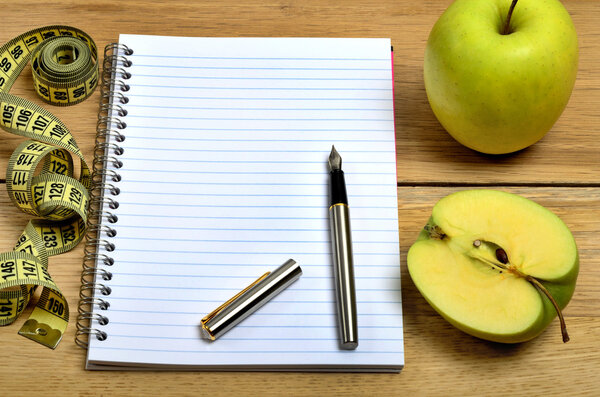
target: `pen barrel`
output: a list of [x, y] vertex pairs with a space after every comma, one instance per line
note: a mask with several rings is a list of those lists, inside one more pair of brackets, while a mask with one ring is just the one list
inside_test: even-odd
[[349, 209], [347, 205], [343, 204], [337, 204], [330, 207], [331, 235], [334, 273], [334, 279], [336, 296], [338, 317], [338, 325], [341, 349], [354, 350], [358, 345], [358, 332], [353, 259]]
[[258, 309], [294, 282], [302, 275], [302, 271], [298, 263], [291, 259], [261, 279], [230, 302], [226, 303], [224, 308], [208, 319], [202, 322], [202, 332], [207, 334], [202, 336], [214, 340], [221, 336]]

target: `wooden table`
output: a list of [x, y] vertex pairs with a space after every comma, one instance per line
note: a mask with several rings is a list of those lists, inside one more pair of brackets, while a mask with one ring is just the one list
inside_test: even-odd
[[[406, 368], [399, 374], [89, 372], [83, 371], [85, 352], [74, 344], [74, 320], [55, 352], [17, 335], [18, 329], [30, 311], [15, 324], [0, 329], [0, 345], [3, 351], [2, 394], [44, 393], [54, 395], [111, 394], [311, 395], [334, 394], [365, 395], [503, 395], [507, 394], [554, 395], [597, 394], [600, 387], [600, 242], [600, 100], [600, 23], [600, 1], [572, 0], [564, 2], [574, 21], [580, 40], [580, 64], [576, 85], [569, 104], [559, 121], [543, 140], [520, 153], [496, 157], [479, 154], [459, 145], [440, 127], [429, 106], [423, 85], [423, 55], [428, 32], [450, 1], [420, 1], [388, 0], [370, 1], [284, 0], [199, 2], [178, 0], [167, 2], [108, 0], [93, 2], [60, 1], [5, 1], [0, 6], [2, 24], [0, 43], [32, 28], [54, 23], [69, 24], [87, 31], [101, 48], [122, 33], [198, 36], [270, 36], [391, 37], [395, 52], [395, 97], [398, 159], [399, 227], [402, 255], [402, 286], [405, 332]], [[556, 320], [538, 339], [511, 347], [478, 340], [455, 329], [433, 311], [416, 290], [406, 270], [406, 254], [437, 200], [453, 191], [482, 186], [498, 188], [530, 197], [558, 214], [572, 230], [580, 250], [581, 268], [575, 296], [564, 312], [572, 341], [562, 345]], [[88, 160], [92, 157], [98, 99], [97, 92], [94, 97], [72, 108], [51, 108], [71, 129]], [[68, 299], [73, 312], [77, 306], [82, 253], [81, 244], [76, 250], [50, 259], [50, 272]], [[28, 218], [9, 203], [3, 180], [0, 195], [0, 241], [3, 252], [12, 249]], [[42, 104], [34, 93], [28, 67], [10, 92]], [[0, 132], [0, 169], [5, 169], [10, 154], [22, 139]]]

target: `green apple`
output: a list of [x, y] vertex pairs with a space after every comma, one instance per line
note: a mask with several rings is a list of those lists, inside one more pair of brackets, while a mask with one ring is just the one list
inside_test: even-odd
[[408, 253], [407, 262], [410, 275], [417, 288], [434, 309], [453, 325], [465, 332], [483, 339], [505, 343], [515, 343], [527, 341], [540, 334], [558, 314], [564, 342], [569, 340], [561, 311], [573, 296], [579, 267], [578, 252], [573, 236], [565, 224], [551, 211], [521, 196], [493, 190], [468, 190], [452, 194], [442, 199], [434, 206], [431, 217]]
[[461, 144], [483, 153], [500, 154], [517, 151], [535, 143], [547, 133], [558, 119], [568, 102], [575, 82], [578, 60], [578, 48], [576, 32], [568, 12], [558, 0], [494, 0], [457, 0], [446, 10], [433, 27], [426, 46], [424, 64], [424, 78], [427, 95], [434, 114], [446, 130]]

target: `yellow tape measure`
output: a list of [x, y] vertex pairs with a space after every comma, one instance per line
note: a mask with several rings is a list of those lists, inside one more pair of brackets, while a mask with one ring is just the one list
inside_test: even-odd
[[[27, 63], [31, 58], [33, 79], [37, 93], [45, 102], [64, 107], [80, 102], [90, 96], [96, 87], [98, 78], [97, 49], [94, 42], [84, 31], [68, 26], [47, 26], [27, 32], [11, 40], [0, 48], [0, 127], [7, 131], [30, 139], [20, 144], [10, 158], [6, 178], [7, 191], [13, 203], [23, 211], [40, 218], [30, 220], [15, 246], [14, 251], [0, 254], [0, 326], [14, 322], [27, 306], [37, 286], [43, 286], [40, 299], [30, 316], [18, 333], [51, 348], [56, 348], [67, 326], [69, 315], [68, 304], [48, 272], [48, 257], [65, 252], [75, 247], [84, 236], [89, 202], [90, 170], [69, 129], [54, 114], [29, 101], [7, 93]], [[81, 165], [78, 180], [74, 176], [73, 154], [78, 158]]]

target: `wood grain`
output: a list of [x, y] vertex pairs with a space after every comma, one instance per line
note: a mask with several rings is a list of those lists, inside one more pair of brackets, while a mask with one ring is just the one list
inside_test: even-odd
[[[600, 60], [600, 2], [580, 0], [563, 1], [574, 21], [580, 39], [580, 64], [577, 82], [569, 105], [550, 133], [536, 145], [517, 154], [495, 157], [478, 154], [457, 144], [439, 125], [429, 107], [424, 90], [422, 71], [424, 47], [431, 27], [451, 1], [411, 1], [401, 0], [359, 1], [305, 0], [224, 1], [218, 2], [178, 0], [167, 2], [109, 0], [85, 2], [71, 1], [4, 1], [0, 6], [2, 20], [1, 43], [29, 29], [49, 24], [71, 24], [88, 32], [101, 48], [122, 33], [198, 36], [266, 36], [391, 37], [395, 52], [395, 100], [398, 158], [399, 229], [402, 253], [402, 288], [405, 317], [406, 367], [401, 374], [227, 373], [84, 372], [85, 353], [73, 343], [75, 328], [73, 322], [55, 352], [15, 334], [26, 317], [11, 326], [0, 328], [0, 346], [4, 353], [3, 394], [36, 393], [64, 395], [140, 395], [145, 394], [284, 395], [595, 395], [600, 386], [597, 374], [600, 369], [600, 238], [600, 140], [596, 139], [600, 128], [600, 82], [598, 65]], [[581, 269], [575, 296], [565, 311], [571, 342], [562, 345], [556, 321], [538, 339], [513, 347], [480, 341], [453, 328], [431, 309], [412, 284], [405, 267], [406, 252], [425, 223], [435, 202], [451, 192], [477, 184], [491, 185], [529, 197], [557, 213], [573, 231], [581, 254]], [[87, 159], [91, 161], [99, 97], [97, 92], [92, 98], [74, 107], [50, 109], [70, 127]], [[50, 272], [69, 301], [72, 313], [76, 311], [83, 247], [50, 260]], [[9, 251], [29, 218], [10, 205], [3, 183], [0, 187], [0, 250]], [[28, 67], [10, 92], [46, 106], [34, 96]], [[0, 136], [0, 170], [4, 170], [11, 152], [22, 139], [2, 132]]]
[[[502, 345], [473, 338], [452, 327], [433, 310], [420, 295], [409, 277], [405, 263], [406, 252], [429, 217], [432, 206], [442, 197], [461, 188], [417, 187], [402, 187], [398, 189], [399, 201], [402, 288], [405, 332], [406, 367], [401, 374], [232, 373], [87, 372], [83, 370], [85, 352], [73, 343], [75, 327], [72, 323], [56, 351], [52, 351], [15, 334], [25, 318], [11, 326], [0, 328], [0, 344], [10, 376], [5, 377], [5, 390], [17, 390], [21, 384], [28, 384], [31, 393], [49, 390], [61, 391], [65, 394], [140, 394], [163, 390], [168, 394], [190, 394], [198, 389], [207, 394], [281, 395], [287, 393], [298, 395], [395, 395], [407, 393], [429, 395], [499, 395], [594, 395], [600, 385], [596, 375], [600, 367], [600, 351], [597, 347], [600, 330], [600, 247], [595, 236], [600, 227], [600, 188], [500, 188], [529, 198], [547, 207], [561, 217], [573, 232], [579, 248], [581, 266], [575, 295], [564, 312], [571, 340], [568, 344], [562, 344], [558, 322], [554, 321], [541, 336], [530, 342], [518, 345]], [[50, 272], [68, 299], [72, 313], [76, 311], [82, 250], [81, 245], [75, 251], [50, 259]], [[9, 204], [3, 185], [0, 189], [0, 220], [4, 228], [0, 240], [0, 249], [8, 251], [28, 220]], [[34, 369], [40, 381], [32, 382], [30, 373]]]
[[[600, 115], [597, 111], [600, 100], [600, 80], [597, 66], [600, 60], [600, 26], [597, 21], [600, 10], [600, 2], [581, 0], [564, 1], [564, 5], [571, 14], [579, 36], [580, 64], [575, 88], [566, 110], [547, 136], [530, 148], [511, 155], [499, 156], [482, 155], [460, 145], [443, 130], [430, 109], [423, 84], [423, 57], [425, 45], [431, 27], [451, 1], [426, 1], [386, 0], [374, 2], [356, 1], [290, 0], [195, 2], [177, 0], [168, 2], [107, 0], [92, 2], [30, 1], [26, 12], [22, 2], [4, 1], [1, 7], [3, 19], [2, 42], [32, 28], [53, 23], [71, 24], [88, 32], [96, 41], [99, 48], [118, 39], [119, 33], [201, 36], [303, 36], [326, 37], [390, 37], [395, 50], [395, 99], [399, 182], [408, 185], [449, 183], [492, 184], [545, 184], [600, 185], [600, 142], [597, 138], [600, 124]], [[99, 100], [97, 95], [75, 108], [52, 109], [71, 128], [88, 159], [91, 152], [95, 126], [94, 105]], [[28, 66], [11, 92], [29, 99], [35, 99]], [[8, 158], [18, 141], [2, 133], [0, 137], [0, 169], [4, 169]]]

